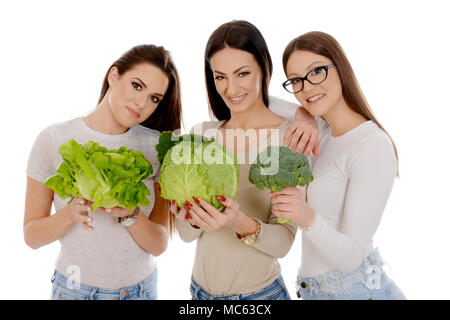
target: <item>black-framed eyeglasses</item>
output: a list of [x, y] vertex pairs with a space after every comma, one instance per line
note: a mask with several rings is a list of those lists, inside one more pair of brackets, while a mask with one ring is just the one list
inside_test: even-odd
[[312, 70], [303, 78], [299, 77], [289, 79], [285, 81], [282, 85], [288, 92], [293, 93], [298, 93], [303, 89], [304, 85], [304, 80], [306, 80], [310, 83], [314, 85], [320, 84], [326, 80], [328, 74], [328, 70], [333, 67], [335, 67], [335, 64], [329, 64], [331, 65], [321, 66], [317, 67]]

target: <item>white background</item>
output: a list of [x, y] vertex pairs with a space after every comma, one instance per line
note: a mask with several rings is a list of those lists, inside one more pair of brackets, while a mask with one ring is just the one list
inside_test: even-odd
[[[47, 125], [86, 114], [95, 107], [104, 75], [111, 63], [132, 46], [145, 43], [163, 45], [170, 50], [181, 77], [185, 129], [208, 118], [203, 69], [203, 53], [208, 37], [220, 24], [235, 19], [245, 19], [256, 25], [265, 36], [275, 66], [269, 93], [294, 102], [294, 97], [283, 90], [280, 84], [285, 78], [282, 71], [281, 56], [286, 45], [292, 38], [309, 31], [318, 30], [330, 33], [340, 42], [349, 57], [363, 90], [377, 117], [392, 136], [399, 150], [401, 178], [396, 181], [379, 229], [375, 236], [375, 244], [390, 267], [390, 274], [409, 299], [449, 299], [449, 278], [450, 260], [448, 250], [450, 236], [448, 132], [449, 102], [449, 20], [444, 1], [268, 1], [161, 1], [10, 1], [0, 3], [0, 46], [1, 161], [0, 282], [0, 299], [49, 299], [51, 287], [50, 279], [59, 249], [59, 241], [34, 251], [25, 245], [22, 231], [27, 159], [36, 135]], [[189, 284], [196, 243], [184, 244], [176, 235], [164, 254], [158, 258], [160, 299], [189, 299]], [[280, 260], [283, 274], [292, 298], [296, 299], [294, 284], [301, 253], [301, 237], [299, 235], [287, 257]]]

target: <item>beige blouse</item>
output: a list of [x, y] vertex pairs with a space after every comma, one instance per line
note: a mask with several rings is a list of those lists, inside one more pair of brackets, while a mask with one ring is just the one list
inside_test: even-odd
[[[235, 231], [229, 227], [224, 227], [213, 232], [205, 232], [200, 229], [193, 228], [187, 220], [182, 221], [176, 220], [176, 226], [181, 239], [187, 242], [197, 239], [197, 244], [195, 260], [193, 268], [193, 279], [205, 290], [211, 294], [222, 295], [245, 294], [261, 290], [277, 279], [281, 273], [280, 266], [277, 259], [286, 256], [294, 241], [297, 229], [296, 225], [292, 223], [281, 224], [277, 223], [277, 217], [272, 215], [268, 189], [258, 190], [248, 179], [250, 166], [253, 161], [244, 163], [240, 162], [240, 183], [235, 199], [239, 204], [240, 210], [248, 216], [259, 220], [261, 225], [260, 237], [254, 245], [247, 245], [238, 240]], [[225, 121], [210, 121], [201, 123], [193, 128], [190, 132], [216, 138], [219, 129]], [[267, 145], [283, 145], [284, 134], [292, 122], [285, 120], [271, 136], [278, 136], [273, 139], [267, 138]], [[244, 154], [249, 158], [248, 152]], [[238, 154], [240, 159], [243, 154]]]

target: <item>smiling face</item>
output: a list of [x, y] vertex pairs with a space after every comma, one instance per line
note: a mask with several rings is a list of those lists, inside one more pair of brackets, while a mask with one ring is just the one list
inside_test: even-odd
[[210, 64], [214, 76], [216, 89], [231, 112], [241, 112], [245, 111], [259, 103], [263, 103], [262, 94], [262, 71], [254, 57], [251, 53], [243, 50], [231, 48], [224, 48], [213, 55], [210, 60]]
[[[313, 116], [324, 116], [343, 99], [341, 82], [336, 67], [328, 69], [328, 75], [325, 81], [319, 84], [314, 85], [305, 80], [303, 89], [299, 92], [295, 93], [295, 97], [308, 112]], [[292, 52], [287, 62], [286, 69], [287, 78], [290, 79], [298, 77], [302, 78], [306, 76], [308, 73], [316, 68], [333, 64], [331, 60], [326, 57], [304, 50], [297, 50]]]
[[129, 128], [146, 120], [155, 110], [162, 99], [169, 85], [169, 80], [166, 74], [157, 67], [151, 64], [145, 62], [136, 65], [121, 75], [119, 75], [117, 67], [112, 67], [108, 75], [109, 88], [108, 99], [108, 103], [117, 122], [124, 127]]

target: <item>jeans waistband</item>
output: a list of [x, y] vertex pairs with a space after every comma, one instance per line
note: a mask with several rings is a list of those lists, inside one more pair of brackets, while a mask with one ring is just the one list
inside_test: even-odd
[[243, 293], [233, 294], [225, 296], [211, 294], [199, 286], [197, 282], [191, 277], [191, 284], [190, 289], [194, 300], [198, 299], [201, 300], [288, 300], [290, 299], [288, 290], [286, 288], [282, 277], [281, 275], [264, 288], [251, 292], [247, 293]]
[[211, 300], [240, 300], [240, 294], [236, 294], [227, 296], [214, 295], [207, 292], [207, 291], [200, 287], [200, 285], [195, 281], [193, 277], [191, 277], [191, 290], [193, 290], [192, 294], [198, 299], [200, 294], [204, 299]]
[[102, 294], [119, 295], [123, 295], [126, 293], [136, 291], [140, 292], [153, 281], [157, 278], [157, 269], [155, 269], [150, 275], [138, 283], [136, 284], [118, 289], [108, 289], [96, 287], [74, 282], [69, 279], [60, 273], [56, 269], [53, 275], [51, 281], [54, 282], [71, 290], [75, 290], [79, 292], [87, 295]]
[[297, 291], [301, 291], [308, 287], [312, 290], [317, 291], [321, 291], [336, 294], [337, 291], [345, 290], [345, 283], [357, 282], [361, 282], [367, 285], [365, 278], [370, 274], [374, 272], [384, 272], [382, 268], [385, 263], [384, 262], [379, 252], [378, 248], [374, 248], [366, 258], [364, 258], [359, 267], [354, 271], [347, 273], [337, 270], [332, 270], [321, 275], [309, 278], [305, 278], [301, 277], [301, 273], [299, 271], [297, 278]]

